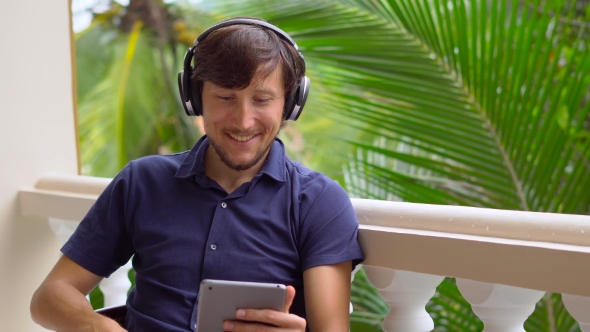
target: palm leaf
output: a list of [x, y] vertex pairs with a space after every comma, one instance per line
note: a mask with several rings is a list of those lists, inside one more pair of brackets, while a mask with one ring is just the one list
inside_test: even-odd
[[81, 145], [81, 154], [84, 173], [100, 176], [114, 176], [128, 161], [147, 155], [163, 152], [175, 152], [185, 150], [191, 147], [200, 135], [192, 119], [185, 116], [178, 97], [176, 78], [177, 55], [185, 52], [185, 46], [176, 44], [163, 45], [157, 41], [155, 34], [138, 21], [130, 33], [123, 33], [109, 21], [98, 16], [90, 27], [76, 37], [79, 113]]
[[[305, 112], [318, 112], [332, 120], [347, 135], [337, 140], [329, 138], [339, 135], [323, 135], [324, 143], [310, 148], [323, 152], [323, 158], [350, 158], [344, 167], [348, 190], [361, 197], [524, 210], [572, 213], [588, 213], [590, 206], [590, 148], [588, 124], [590, 105], [587, 73], [590, 68], [590, 55], [583, 27], [570, 25], [575, 7], [574, 1], [497, 1], [437, 0], [349, 1], [300, 1], [285, 3], [278, 1], [221, 1], [217, 10], [226, 16], [249, 15], [262, 17], [278, 25], [296, 39], [305, 57], [314, 87], [311, 96], [315, 107]], [[568, 318], [560, 301], [541, 302], [526, 326], [543, 321], [548, 330], [575, 330], [575, 322]], [[548, 319], [549, 312], [564, 318]], [[386, 144], [373, 144], [382, 139]], [[548, 304], [552, 310], [543, 310]]]
[[[82, 159], [84, 164], [91, 165], [105, 173], [99, 175], [111, 176], [120, 170], [131, 157], [147, 154], [146, 151], [153, 151], [158, 148], [153, 146], [155, 131], [157, 124], [156, 112], [162, 85], [162, 79], [158, 72], [153, 70], [144, 70], [155, 62], [152, 58], [153, 54], [147, 41], [142, 35], [141, 24], [138, 23], [129, 37], [119, 38], [115, 41], [113, 63], [109, 64], [109, 71], [80, 102], [79, 108], [80, 114], [80, 128]], [[132, 93], [144, 96], [140, 99], [131, 99], [127, 97]], [[140, 84], [147, 81], [152, 84]]]
[[[465, 0], [335, 1], [219, 1], [211, 14], [206, 15], [182, 6], [167, 5], [168, 11], [181, 22], [192, 22], [193, 32], [178, 23], [177, 40], [187, 43], [214, 19], [242, 15], [260, 16], [280, 26], [296, 39], [306, 59], [313, 87], [304, 118], [282, 134], [288, 140], [306, 145], [292, 150], [315, 167], [346, 183], [349, 191], [359, 197], [569, 213], [590, 213], [590, 149], [588, 73], [590, 61], [583, 25], [570, 25], [576, 9], [574, 1], [469, 1]], [[182, 114], [176, 95], [173, 70], [186, 46], [154, 44], [154, 35], [138, 25], [130, 35], [123, 34], [110, 24], [96, 24], [77, 37], [78, 72], [90, 73], [78, 81], [82, 159], [86, 174], [113, 176], [128, 160], [166, 148], [174, 151], [187, 148], [195, 139], [196, 129]], [[440, 328], [451, 330], [478, 330], [480, 323], [447, 279], [431, 302], [437, 309], [431, 312]], [[576, 324], [568, 315], [556, 294], [539, 303], [526, 328], [533, 330], [576, 330]], [[366, 291], [356, 324], [371, 325], [384, 307], [369, 303], [370, 287]]]

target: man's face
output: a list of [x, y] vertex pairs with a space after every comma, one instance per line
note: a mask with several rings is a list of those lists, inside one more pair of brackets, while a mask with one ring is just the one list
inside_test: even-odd
[[280, 69], [278, 68], [265, 78], [255, 76], [249, 86], [242, 90], [226, 89], [205, 80], [203, 86], [202, 100], [203, 106], [203, 120], [205, 131], [214, 150], [226, 166], [239, 171], [248, 169], [263, 162], [275, 137], [278, 133], [281, 125], [284, 103], [284, 93]]

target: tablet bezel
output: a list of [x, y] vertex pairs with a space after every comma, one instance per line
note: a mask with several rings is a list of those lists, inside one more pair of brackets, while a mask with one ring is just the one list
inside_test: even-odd
[[286, 286], [281, 284], [250, 282], [205, 279], [201, 282], [198, 299], [198, 303], [197, 322], [195, 326], [197, 332], [223, 332], [222, 323], [226, 320], [236, 320], [235, 312], [239, 309], [270, 309], [278, 311], [283, 311], [285, 302], [286, 292]]

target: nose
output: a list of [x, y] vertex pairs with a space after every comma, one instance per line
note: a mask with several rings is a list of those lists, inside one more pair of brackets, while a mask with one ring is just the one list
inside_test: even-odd
[[251, 102], [247, 100], [243, 100], [235, 104], [234, 115], [235, 126], [240, 130], [247, 130], [255, 125], [255, 111], [253, 106]]

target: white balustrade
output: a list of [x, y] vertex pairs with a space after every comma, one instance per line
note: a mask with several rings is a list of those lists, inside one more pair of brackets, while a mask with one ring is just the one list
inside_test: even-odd
[[50, 227], [60, 241], [65, 244], [72, 234], [73, 234], [79, 223], [79, 221], [64, 220], [60, 219], [52, 218], [48, 218], [48, 220]]
[[425, 306], [434, 294], [438, 285], [443, 281], [444, 277], [419, 273], [365, 265], [365, 271], [369, 280], [378, 290], [380, 295], [390, 305], [390, 311], [384, 320], [382, 325], [383, 331], [389, 332], [390, 331], [419, 332], [430, 331], [434, 329], [434, 323], [432, 319], [425, 309]]
[[107, 307], [125, 304], [127, 299], [127, 294], [131, 286], [131, 283], [128, 277], [128, 273], [132, 267], [131, 260], [128, 263], [118, 269], [107, 278], [105, 278], [100, 282], [99, 287], [104, 296], [104, 306]]
[[[131, 283], [128, 277], [128, 273], [132, 267], [131, 260], [129, 262], [117, 270], [108, 278], [103, 279], [98, 286], [104, 297], [104, 306], [107, 307], [119, 305], [126, 303], [127, 294], [131, 286]], [[74, 232], [80, 221], [75, 221], [52, 218], [48, 218], [49, 223], [51, 228], [62, 243], [66, 242]]]
[[590, 297], [579, 296], [575, 295], [567, 294], [562, 294], [562, 301], [566, 308], [570, 314], [579, 324], [580, 328], [582, 332], [590, 332]]
[[[360, 224], [359, 239], [366, 256], [364, 267], [369, 280], [378, 289], [380, 296], [390, 305], [390, 311], [383, 322], [383, 331], [432, 331], [435, 324], [424, 308], [445, 276], [457, 277], [457, 285], [464, 297], [472, 306], [474, 313], [483, 321], [485, 332], [509, 332], [524, 331], [523, 324], [545, 292], [527, 288], [541, 289], [562, 294], [563, 303], [583, 332], [590, 332], [590, 284], [585, 276], [590, 276], [590, 229], [590, 216], [498, 210], [477, 208], [351, 199]], [[90, 177], [51, 174], [42, 177], [33, 188], [20, 190], [19, 197], [22, 215], [48, 218], [51, 227], [60, 240], [65, 242], [110, 180]], [[124, 304], [130, 285], [128, 274], [132, 264], [128, 263], [108, 278], [104, 279], [99, 286], [105, 296], [105, 306]]]
[[[351, 274], [351, 284], [354, 280], [354, 276], [355, 278], [356, 272], [357, 272], [362, 268], [362, 264], [357, 264], [357, 266], [353, 270]], [[349, 302], [349, 314], [353, 312], [353, 306], [352, 302]]]
[[546, 292], [503, 285], [487, 283], [464, 279], [457, 278], [456, 281], [457, 286], [465, 299], [472, 305], [472, 311], [484, 322], [484, 332], [525, 332], [523, 325], [527, 318], [533, 313], [536, 304], [543, 296]]

